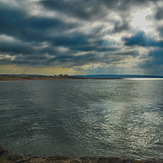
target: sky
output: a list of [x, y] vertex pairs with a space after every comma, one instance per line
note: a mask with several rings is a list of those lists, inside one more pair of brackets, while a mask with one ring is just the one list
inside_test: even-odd
[[163, 75], [163, 0], [0, 0], [0, 74], [43, 74], [47, 75], [62, 74], [79, 75], [90, 74], [126, 74], [149, 75]]

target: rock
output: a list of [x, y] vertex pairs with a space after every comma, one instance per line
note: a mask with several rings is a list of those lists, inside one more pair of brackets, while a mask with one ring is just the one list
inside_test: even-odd
[[10, 154], [8, 158], [9, 158], [9, 160], [16, 162], [18, 162], [23, 159], [23, 156], [21, 155], [14, 154]]
[[6, 150], [1, 146], [0, 147], [0, 163], [163, 163], [163, 160], [156, 160], [152, 159], [148, 160], [135, 160], [131, 159], [115, 158], [97, 157], [99, 158], [93, 157], [79, 157], [71, 158], [64, 156], [55, 156], [43, 157], [31, 155], [16, 154], [12, 154], [12, 153]]
[[45, 159], [48, 161], [52, 161], [61, 160], [65, 160], [70, 159], [68, 157], [64, 156], [49, 156], [49, 157]]
[[0, 157], [8, 154], [9, 152], [6, 150], [1, 146], [0, 147]]

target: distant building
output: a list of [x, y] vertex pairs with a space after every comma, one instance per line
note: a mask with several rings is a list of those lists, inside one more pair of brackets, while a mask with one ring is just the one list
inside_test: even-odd
[[61, 75], [58, 75], [58, 77], [63, 77], [63, 74], [59, 74]]

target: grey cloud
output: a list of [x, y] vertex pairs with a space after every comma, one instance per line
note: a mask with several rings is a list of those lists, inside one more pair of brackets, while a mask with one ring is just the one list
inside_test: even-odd
[[153, 50], [149, 52], [149, 57], [151, 57], [151, 59], [150, 64], [151, 62], [153, 66], [153, 64], [158, 65], [162, 65], [163, 63], [163, 54], [162, 56], [163, 52], [163, 49], [161, 48], [159, 49]]
[[119, 62], [124, 60], [128, 57], [135, 57], [139, 56], [139, 52], [137, 51], [127, 51], [129, 52], [114, 53], [108, 52], [110, 53], [105, 53], [104, 55], [100, 55], [102, 54], [95, 52], [97, 53], [90, 53], [83, 55], [75, 56], [77, 55], [62, 55], [58, 56], [53, 59], [49, 60], [49, 64], [52, 63], [58, 63], [67, 65], [68, 62], [68, 66], [81, 66], [89, 64], [96, 64], [100, 63], [111, 64], [119, 64]]
[[158, 30], [160, 34], [160, 36], [162, 36], [163, 38], [163, 27], [159, 27]]
[[[3, 55], [6, 53], [16, 57], [12, 60], [6, 57], [6, 58], [0, 60], [0, 64], [15, 64], [38, 65], [43, 65], [47, 66], [51, 65], [72, 66], [80, 66], [88, 64], [98, 64], [117, 65], [128, 58], [139, 56], [139, 51], [132, 50], [133, 46], [142, 46], [146, 48], [150, 47], [159, 48], [163, 48], [163, 41], [158, 41], [152, 38], [147, 37], [144, 32], [139, 32], [131, 37], [126, 36], [121, 40], [125, 43], [121, 46], [121, 42], [117, 42], [105, 40], [105, 36], [109, 36], [114, 37], [114, 34], [121, 34], [122, 32], [130, 30], [129, 21], [128, 16], [134, 7], [145, 6], [156, 3], [158, 1], [150, 0], [76, 0], [43, 0], [36, 2], [37, 6], [41, 4], [45, 11], [58, 11], [58, 17], [56, 18], [33, 16], [29, 16], [26, 11], [16, 8], [11, 5], [0, 5], [0, 34], [10, 36], [20, 41], [16, 42], [5, 42], [4, 40], [0, 40], [0, 54]], [[148, 55], [151, 59], [151, 65], [157, 62], [161, 63], [156, 59], [161, 57], [160, 55], [162, 51], [159, 52], [155, 51]], [[159, 9], [156, 14], [156, 20], [161, 20], [162, 9]], [[125, 50], [123, 53], [120, 48], [126, 49], [122, 46], [130, 46], [130, 51]], [[155, 27], [160, 31], [160, 35], [162, 35], [163, 31], [161, 27]], [[114, 18], [114, 13], [120, 16], [118, 20]], [[107, 23], [111, 24], [111, 28], [105, 29]], [[87, 24], [91, 24], [93, 26], [86, 27]], [[61, 20], [61, 18], [59, 14], [63, 15]], [[110, 12], [113, 12], [111, 17]], [[16, 0], [14, 1], [20, 2]]]
[[115, 53], [115, 55], [126, 56], [130, 56], [135, 57], [139, 56], [139, 51], [137, 51], [133, 50], [135, 51], [131, 51], [121, 52]]
[[120, 24], [120, 22], [115, 23], [114, 28], [112, 31], [113, 33], [117, 33], [128, 30], [129, 29], [129, 25], [127, 21], [124, 21], [123, 24]]
[[58, 46], [71, 46], [69, 47], [74, 46], [80, 46], [84, 44], [85, 45], [89, 44], [88, 43], [88, 41], [89, 35], [85, 35], [85, 34], [79, 32], [79, 33], [68, 34], [66, 35], [61, 35], [57, 37], [52, 38], [51, 40], [53, 44], [53, 45]]
[[110, 64], [119, 64], [120, 62], [125, 60], [126, 58], [133, 57], [133, 58], [139, 56], [139, 51], [127, 51], [125, 52], [120, 52], [110, 53], [106, 53], [103, 58], [106, 58], [102, 61], [105, 63]]
[[0, 40], [0, 53], [9, 53], [10, 55], [21, 54], [31, 54], [36, 53], [36, 51], [33, 47], [19, 42], [20, 43], [16, 42], [9, 42]]
[[155, 18], [159, 20], [163, 19], [163, 8], [161, 7], [157, 8], [157, 9], [156, 13]]
[[41, 1], [42, 6], [43, 5], [47, 8], [52, 10], [56, 10], [60, 12], [65, 13], [67, 15], [76, 17], [87, 20], [87, 19], [98, 18], [104, 16], [104, 11], [101, 7], [100, 2], [97, 0], [91, 1], [93, 0], [85, 0], [71, 1], [73, 0], [68, 1], [64, 0], [60, 1], [56, 0], [48, 0], [44, 1], [45, 0]]
[[147, 37], [144, 32], [138, 32], [137, 34], [131, 37], [125, 37], [122, 39], [125, 43], [125, 45], [130, 46], [142, 46], [146, 47], [150, 46], [157, 47], [163, 47], [163, 41], [157, 41], [152, 38]]
[[150, 2], [156, 2], [153, 0], [113, 0], [80, 0], [76, 1], [72, 0], [68, 1], [64, 0], [60, 1], [54, 0], [42, 0], [41, 3], [43, 5], [47, 8], [49, 9], [53, 9], [64, 13], [73, 16], [84, 19], [91, 19], [97, 17], [97, 18], [101, 17], [105, 15], [105, 13], [104, 9], [108, 9], [112, 10], [112, 9], [116, 10], [125, 11], [129, 6], [136, 5], [148, 4]]
[[101, 45], [98, 46], [94, 45], [93, 46], [89, 45], [84, 46], [80, 45], [82, 46], [76, 47], [76, 46], [72, 48], [72, 50], [79, 51], [85, 51], [83, 52], [89, 51], [104, 52], [112, 51], [116, 51], [120, 48], [110, 47], [99, 46]]
[[148, 58], [144, 58], [144, 62], [140, 63], [139, 66], [140, 67], [146, 71], [147, 73], [152, 74], [162, 75], [163, 67], [163, 49], [161, 48], [157, 49], [156, 49], [149, 52]]
[[44, 41], [48, 39], [49, 38], [48, 34], [49, 36], [48, 30], [53, 30], [54, 35], [56, 33], [62, 32], [65, 30], [71, 29], [77, 25], [70, 23], [68, 24], [56, 18], [46, 18], [40, 17], [42, 18], [34, 17], [28, 17], [25, 13], [20, 10], [16, 10], [16, 9], [5, 6], [6, 7], [1, 6], [0, 9], [0, 14], [1, 14], [0, 18], [0, 22], [1, 26], [0, 31], [1, 34], [5, 34], [27, 41]]

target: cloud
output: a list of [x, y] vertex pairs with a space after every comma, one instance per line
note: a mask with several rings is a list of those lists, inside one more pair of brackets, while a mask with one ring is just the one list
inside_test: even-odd
[[83, 55], [60, 55], [55, 57], [50, 60], [49, 59], [49, 64], [54, 62], [61, 65], [65, 65], [65, 67], [82, 66], [86, 65], [103, 64], [107, 65], [112, 64], [114, 64], [114, 66], [118, 65], [120, 61], [122, 63], [124, 61], [129, 58], [134, 58], [139, 56], [139, 52], [137, 51], [128, 51], [126, 52], [113, 52], [115, 53], [109, 52], [102, 55], [99, 53], [98, 52], [92, 53], [91, 52]]
[[120, 22], [115, 23], [114, 29], [112, 31], [113, 33], [117, 33], [121, 32], [126, 31], [129, 29], [129, 25], [128, 22], [123, 21], [122, 25]]
[[134, 5], [146, 5], [150, 3], [151, 2], [155, 2], [152, 0], [147, 0], [149, 1], [143, 0], [102, 0], [74, 0], [76, 1], [70, 0], [69, 1], [65, 0], [60, 1], [54, 0], [42, 0], [41, 3], [45, 7], [52, 10], [56, 10], [60, 12], [62, 12], [71, 16], [76, 16], [74, 17], [80, 18], [86, 20], [94, 19], [99, 19], [99, 17], [101, 17], [105, 16], [106, 10], [110, 9], [110, 11], [113, 10], [121, 11], [121, 12], [126, 10], [126, 8], [127, 8]]
[[[158, 7], [161, 2], [160, 0], [88, 0], [64, 0], [60, 1], [56, 0], [37, 0], [23, 1], [16, 0], [12, 1], [0, 1], [0, 65], [12, 65], [38, 67], [49, 67], [57, 66], [69, 68], [75, 68], [82, 71], [83, 66], [86, 73], [92, 72], [91, 68], [95, 68], [98, 72], [105, 71], [105, 67], [118, 72], [125, 66], [124, 73], [127, 69], [132, 72], [136, 72], [135, 68], [135, 64], [143, 68], [145, 61], [151, 59], [151, 64], [154, 65], [157, 60], [154, 56], [159, 52], [155, 51], [163, 47], [161, 20], [162, 8]], [[149, 9], [151, 14], [144, 15], [144, 20], [148, 21], [150, 26], [146, 26], [143, 31], [140, 31], [141, 24], [134, 26], [133, 22], [136, 12], [141, 11], [141, 13]], [[148, 28], [151, 30], [144, 31]]]
[[158, 48], [160, 49], [153, 50], [149, 52], [149, 54], [148, 58], [144, 58], [144, 62], [140, 63], [139, 66], [146, 71], [146, 73], [150, 74], [161, 75], [162, 75], [163, 66], [162, 62], [163, 64], [163, 50], [162, 48]]
[[98, 4], [100, 4], [98, 0], [93, 1], [91, 0], [87, 1], [85, 0], [71, 1], [73, 0], [68, 1], [64, 0], [60, 1], [56, 0], [50, 0], [44, 1], [44, 0], [40, 2], [45, 7], [52, 10], [56, 10], [57, 11], [65, 14], [71, 16], [81, 19], [87, 20], [94, 19], [94, 18], [97, 19], [100, 17], [104, 16], [105, 14], [101, 5]]
[[152, 66], [153, 64], [158, 65], [162, 65], [163, 61], [163, 54], [162, 56], [163, 52], [163, 49], [161, 48], [159, 49], [150, 51], [149, 56], [151, 58], [150, 65], [152, 62]]
[[0, 53], [7, 53], [12, 55], [17, 54], [32, 54], [36, 52], [36, 51], [33, 47], [26, 43], [22, 43], [21, 41], [17, 40], [4, 40], [4, 37], [0, 36]]
[[158, 30], [161, 37], [163, 38], [163, 25], [162, 27], [158, 27]]
[[25, 41], [43, 41], [48, 40], [51, 34], [51, 33], [48, 32], [51, 31], [53, 32], [53, 36], [55, 34], [61, 33], [61, 32], [66, 30], [71, 29], [75, 26], [75, 24], [69, 23], [69, 24], [60, 20], [61, 19], [54, 18], [34, 17], [30, 17], [24, 12], [20, 10], [15, 9], [8, 6], [1, 6], [0, 9], [1, 16], [0, 19], [1, 28], [0, 29], [0, 33], [3, 34], [9, 35]]
[[156, 19], [161, 20], [163, 19], [163, 8], [162, 7], [158, 7], [156, 12], [155, 17]]
[[130, 46], [138, 46], [149, 47], [147, 46], [156, 47], [163, 47], [163, 41], [157, 41], [151, 38], [146, 36], [144, 32], [138, 32], [137, 34], [131, 37], [124, 37], [123, 40], [125, 43], [125, 45]]

